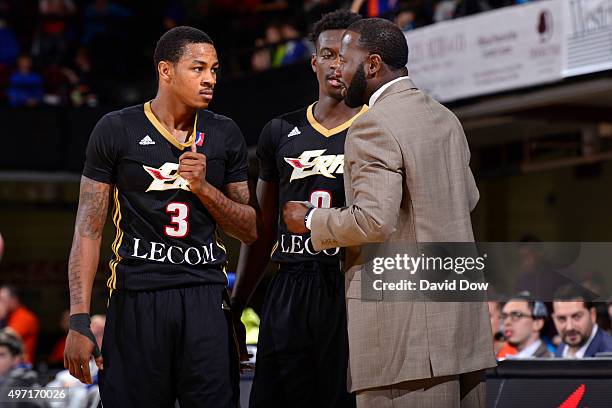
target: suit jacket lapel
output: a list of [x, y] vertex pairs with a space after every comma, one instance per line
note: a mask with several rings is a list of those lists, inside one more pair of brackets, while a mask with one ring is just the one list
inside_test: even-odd
[[602, 341], [602, 336], [601, 329], [598, 327], [595, 335], [592, 341], [585, 352], [584, 357], [594, 357], [598, 350], [600, 346], [600, 342]]

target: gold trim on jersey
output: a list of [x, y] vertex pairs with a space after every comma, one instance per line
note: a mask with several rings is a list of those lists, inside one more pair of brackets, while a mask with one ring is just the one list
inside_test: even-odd
[[121, 262], [122, 258], [119, 254], [119, 249], [122, 243], [123, 236], [123, 232], [120, 227], [121, 215], [119, 196], [119, 192], [117, 187], [115, 187], [113, 195], [114, 205], [113, 218], [113, 222], [116, 228], [116, 235], [111, 248], [115, 257], [108, 263], [111, 270], [111, 275], [107, 281], [107, 286], [111, 291], [112, 296], [112, 290], [116, 288], [117, 273], [116, 271], [117, 265]]
[[350, 119], [342, 124], [331, 129], [326, 128], [318, 122], [316, 120], [313, 113], [316, 102], [308, 106], [306, 114], [307, 114], [307, 118], [310, 124], [316, 131], [320, 133], [325, 137], [330, 137], [347, 129], [348, 129], [355, 119], [368, 110], [368, 106], [364, 105], [361, 110]]
[[193, 131], [186, 141], [182, 143], [177, 140], [162, 124], [157, 118], [153, 112], [151, 108], [151, 101], [144, 103], [144, 112], [146, 116], [155, 128], [159, 131], [161, 135], [165, 138], [178, 149], [183, 150], [190, 147], [194, 142], [196, 137], [197, 121], [197, 113], [194, 122]]
[[272, 258], [274, 254], [278, 247], [279, 243], [279, 242], [277, 239], [271, 251], [270, 256]]
[[218, 229], [215, 229], [214, 233], [215, 243], [225, 254], [226, 256], [226, 262], [222, 267], [223, 272], [227, 278], [227, 272], [226, 268], [227, 262], [227, 251], [219, 234]]

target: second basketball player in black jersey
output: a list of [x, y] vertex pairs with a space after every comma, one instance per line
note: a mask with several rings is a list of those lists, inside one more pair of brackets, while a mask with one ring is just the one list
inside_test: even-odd
[[92, 383], [87, 362], [96, 346], [88, 324], [92, 285], [98, 264], [102, 229], [106, 216], [110, 192], [113, 200], [112, 218], [116, 228], [108, 285], [111, 293], [107, 314], [102, 357], [97, 356], [101, 397], [104, 407], [174, 407], [177, 399], [182, 407], [229, 407], [237, 405], [237, 395], [231, 379], [238, 367], [231, 362], [232, 338], [222, 305], [227, 280], [225, 273], [226, 253], [217, 233], [218, 228], [246, 243], [256, 240], [256, 212], [248, 203], [246, 144], [238, 127], [232, 120], [205, 110], [212, 99], [218, 65], [216, 51], [210, 38], [202, 31], [189, 27], [178, 27], [161, 36], [154, 53], [158, 77], [158, 93], [153, 101], [107, 114], [99, 121], [91, 135], [86, 154], [74, 237], [69, 266], [71, 325], [66, 344], [65, 365], [80, 381]]
[[272, 250], [272, 261], [279, 264], [279, 270], [270, 283], [262, 311], [255, 375], [249, 405], [254, 408], [289, 407], [351, 407], [355, 405], [354, 397], [347, 392], [348, 343], [344, 294], [344, 277], [340, 269], [338, 248], [315, 253], [312, 248], [309, 234], [298, 235], [289, 233], [280, 218], [278, 209], [288, 200], [309, 201], [316, 207], [331, 207], [344, 204], [343, 159], [345, 135], [351, 123], [365, 109], [350, 109], [343, 102], [340, 85], [334, 76], [342, 32], [353, 22], [360, 19], [358, 15], [342, 10], [325, 15], [314, 27], [312, 38], [317, 48], [311, 64], [319, 83], [319, 100], [308, 107], [272, 120], [265, 126], [258, 141], [259, 177], [257, 195], [263, 218], [260, 238], [251, 247], [242, 247], [232, 301], [235, 311], [241, 310], [263, 273]]

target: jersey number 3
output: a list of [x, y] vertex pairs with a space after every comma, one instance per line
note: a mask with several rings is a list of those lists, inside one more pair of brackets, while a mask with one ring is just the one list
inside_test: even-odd
[[178, 238], [184, 238], [188, 234], [189, 230], [188, 215], [189, 217], [189, 208], [187, 204], [182, 202], [171, 202], [166, 207], [166, 213], [171, 214], [171, 225], [164, 226], [164, 231], [167, 236]]

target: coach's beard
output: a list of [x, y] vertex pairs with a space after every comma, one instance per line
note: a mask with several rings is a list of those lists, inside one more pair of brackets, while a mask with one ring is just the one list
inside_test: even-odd
[[351, 82], [346, 90], [346, 93], [344, 101], [347, 106], [351, 108], [356, 108], [361, 106], [366, 102], [364, 97], [367, 85], [364, 67], [362, 63], [357, 69], [353, 77]]

